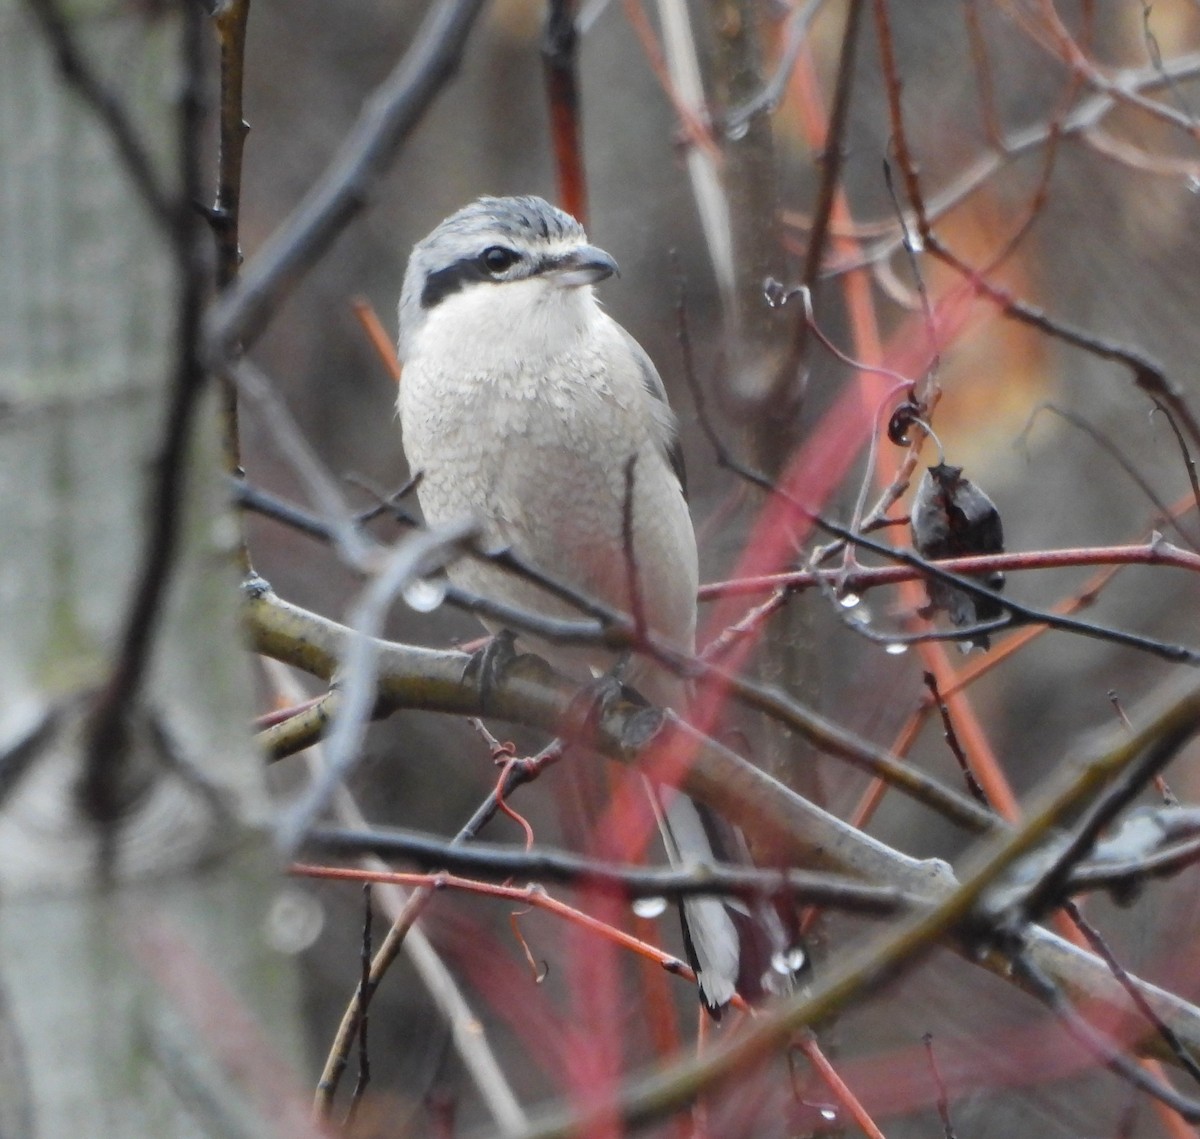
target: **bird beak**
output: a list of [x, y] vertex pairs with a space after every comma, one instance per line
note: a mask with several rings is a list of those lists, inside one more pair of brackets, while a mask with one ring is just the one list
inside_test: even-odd
[[572, 288], [593, 284], [619, 273], [618, 264], [608, 253], [594, 246], [582, 245], [557, 258], [545, 271], [562, 287]]

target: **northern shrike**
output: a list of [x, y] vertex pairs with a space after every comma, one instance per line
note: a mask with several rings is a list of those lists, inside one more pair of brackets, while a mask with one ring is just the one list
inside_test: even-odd
[[[403, 367], [398, 406], [409, 466], [422, 477], [417, 491], [427, 522], [434, 527], [470, 518], [480, 524], [485, 548], [510, 548], [545, 572], [624, 612], [630, 612], [630, 566], [637, 574], [643, 611], [652, 632], [683, 653], [694, 652], [698, 574], [696, 541], [684, 493], [674, 421], [661, 379], [645, 351], [600, 306], [591, 286], [618, 271], [613, 257], [590, 243], [576, 219], [536, 197], [484, 198], [450, 216], [413, 248], [399, 306], [399, 352]], [[742, 917], [716, 898], [685, 902], [685, 932], [705, 1003], [714, 1012], [729, 1002], [738, 986], [761, 989], [761, 962], [750, 965], [738, 944]], [[530, 582], [478, 558], [463, 558], [449, 568], [450, 579], [465, 589], [548, 617], [578, 617], [579, 613]], [[661, 788], [665, 809], [664, 839], [671, 859], [684, 864], [714, 860], [703, 816], [686, 796]], [[686, 712], [686, 687], [677, 677], [639, 656], [623, 678], [654, 704]], [[586, 677], [613, 665], [593, 648], [568, 648], [525, 637], [525, 645], [568, 673]], [[632, 558], [623, 537], [626, 506], [632, 510]], [[626, 472], [633, 459], [631, 492]]]

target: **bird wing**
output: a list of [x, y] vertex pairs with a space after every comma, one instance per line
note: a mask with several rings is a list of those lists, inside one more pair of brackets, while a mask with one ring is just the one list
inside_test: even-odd
[[686, 499], [687, 493], [687, 482], [683, 454], [678, 435], [676, 418], [670, 407], [665, 386], [652, 360], [634, 337], [614, 321], [616, 327], [637, 368], [644, 388], [653, 398], [652, 408], [655, 419], [657, 443], [679, 481]]

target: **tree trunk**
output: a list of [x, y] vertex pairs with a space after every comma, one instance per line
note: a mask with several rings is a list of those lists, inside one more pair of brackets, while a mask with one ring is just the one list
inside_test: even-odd
[[[34, 22], [13, 0], [0, 0], [0, 533], [0, 1077], [0, 1138], [304, 1134], [304, 1113], [285, 1107], [299, 1037], [293, 969], [271, 945], [267, 916], [280, 889], [279, 868], [261, 832], [267, 806], [262, 770], [248, 734], [248, 664], [236, 631], [237, 581], [230, 555], [232, 529], [220, 478], [216, 401], [206, 399], [191, 450], [182, 542], [155, 641], [153, 664], [129, 720], [129, 751], [138, 793], [111, 831], [111, 878], [98, 875], [101, 834], [79, 804], [80, 730], [90, 691], [108, 675], [138, 575], [148, 495], [173, 368], [176, 283], [169, 246], [135, 191], [93, 109], [64, 84]], [[165, 174], [171, 171], [178, 23], [114, 4], [71, 11], [69, 26], [98, 74], [119, 96]]]

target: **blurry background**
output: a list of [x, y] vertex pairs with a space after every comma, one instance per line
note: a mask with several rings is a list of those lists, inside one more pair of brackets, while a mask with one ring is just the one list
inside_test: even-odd
[[[1054, 3], [1029, 0], [896, 1], [865, 7], [843, 138], [842, 191], [814, 305], [819, 328], [847, 352], [919, 377], [928, 337], [883, 170], [887, 158], [902, 189], [875, 10], [890, 12], [908, 141], [937, 234], [991, 283], [1091, 336], [1150, 354], [1193, 404], [1200, 343], [1200, 6], [1190, 0]], [[740, 456], [778, 477], [800, 447], [830, 454], [807, 470], [815, 507], [847, 521], [864, 478], [874, 496], [903, 460], [903, 450], [881, 438], [875, 475], [867, 468], [867, 421], [876, 414], [878, 389], [809, 336], [801, 374], [771, 390], [796, 328], [798, 302], [772, 310], [763, 296], [764, 277], [799, 284], [825, 162], [822, 155], [850, 1], [697, 0], [649, 5], [588, 0], [578, 14], [588, 234], [619, 261], [623, 275], [602, 285], [603, 301], [657, 361], [679, 415], [705, 582], [725, 578], [739, 561], [764, 499], [716, 465], [685, 380], [675, 312], [683, 280], [696, 367], [715, 427]], [[367, 297], [392, 335], [408, 249], [445, 216], [479, 194], [557, 193], [539, 45], [546, 6], [533, 0], [496, 0], [473, 32], [464, 61], [359, 217], [294, 291], [253, 349], [331, 471], [391, 491], [406, 479], [391, 379], [352, 315], [352, 299]], [[988, 300], [950, 302], [963, 277], [918, 252], [919, 276], [934, 303], [947, 302], [932, 422], [947, 456], [995, 500], [1013, 552], [1137, 542], [1154, 526], [1193, 549], [1200, 538], [1195, 510], [1168, 529], [1145, 491], [1091, 434], [1038, 407], [1048, 401], [1086, 420], [1167, 504], [1190, 491], [1175, 435], [1123, 367], [1003, 317]], [[962, 1136], [1159, 1134], [1156, 1114], [1076, 1051], [1030, 999], [944, 952], [890, 991], [827, 1028], [822, 1040], [892, 1139], [937, 1128], [921, 1035], [932, 1032]], [[374, 90], [401, 57], [428, 5], [410, 0], [256, 1], [250, 17], [243, 248], [249, 261], [321, 173]], [[473, 1002], [515, 1088], [527, 1102], [563, 1092], [563, 1070], [587, 1064], [573, 1030], [606, 1027], [630, 1067], [654, 1056], [634, 966], [621, 962], [628, 999], [604, 1010], [588, 1009], [585, 940], [540, 914], [520, 926], [548, 979], [536, 987], [503, 907], [439, 895], [424, 925]], [[1179, 667], [1099, 640], [1049, 633], [1005, 657], [952, 706], [970, 750], [990, 745], [1019, 796], [1117, 717], [1111, 694], [1130, 712]], [[888, 746], [920, 705], [931, 657], [914, 649], [892, 655], [847, 625], [848, 610], [814, 593], [798, 595], [772, 624], [754, 667], [853, 731]], [[372, 727], [354, 788], [370, 821], [454, 834], [496, 779], [486, 747], [467, 723], [407, 712]], [[372, 1008], [373, 1095], [363, 1132], [428, 1134], [452, 1113], [465, 1125], [484, 1118], [431, 1002], [404, 967], [391, 974]], [[641, 13], [661, 46], [663, 11], [690, 15], [734, 253], [724, 300], [687, 165], [688, 137], [631, 21]], [[1186, 876], [1150, 888], [1129, 913], [1097, 897], [1087, 907], [1126, 965], [1190, 998], [1200, 997], [1195, 893]], [[315, 1073], [358, 975], [362, 900], [356, 887], [296, 886], [323, 915], [322, 933], [304, 956]], [[326, 549], [275, 523], [248, 518], [254, 566], [285, 599], [341, 620], [361, 585]], [[1086, 617], [1169, 642], [1200, 643], [1196, 584], [1181, 571], [1132, 566], [1102, 589]], [[867, 784], [864, 777], [749, 719], [738, 723], [752, 757], [848, 818]], [[747, 1081], [713, 1106], [713, 1135], [785, 1135], [818, 1126], [783, 1080]], [[964, 836], [893, 794], [869, 823], [871, 833], [915, 856], [956, 857]], [[560, 768], [519, 798], [540, 842], [579, 846], [577, 789]], [[250, 482], [295, 500], [303, 493], [262, 423], [244, 412], [243, 458]], [[463, 613], [416, 614], [396, 605], [389, 635], [438, 647], [477, 638], [480, 626]], [[1011, 595], [1047, 608], [1077, 594], [1091, 569], [1011, 573]], [[803, 43], [775, 109], [731, 130], [730, 115], [772, 75], [796, 28]], [[912, 627], [914, 599], [880, 589], [852, 611], [885, 631]], [[955, 787], [962, 779], [934, 718], [912, 747], [912, 760]], [[1197, 797], [1194, 747], [1167, 775], [1181, 800]], [[1110, 96], [1109, 82], [1132, 77], [1162, 111]], [[855, 922], [832, 921], [822, 934], [829, 953], [860, 936]], [[693, 1031], [693, 996], [676, 985], [681, 1025]], [[979, 663], [949, 648], [940, 677]], [[499, 819], [484, 837], [519, 841], [519, 829]], [[275, 773], [282, 790], [295, 784], [299, 763]], [[868, 268], [848, 268], [889, 243]], [[905, 527], [881, 535], [907, 546]]]
[[[589, 236], [618, 259], [623, 275], [602, 287], [604, 303], [656, 359], [680, 417], [706, 581], [718, 580], [734, 565], [762, 499], [715, 466], [683, 379], [674, 308], [683, 273], [699, 380], [710, 393], [716, 427], [743, 456], [775, 469], [856, 377], [810, 338], [803, 400], [755, 399], [748, 378], [777, 360], [793, 329], [796, 306], [771, 312], [760, 296], [763, 275], [798, 284], [822, 166], [804, 123], [827, 116], [848, 5], [817, 4], [803, 57], [778, 109], [738, 140], [723, 134], [729, 41], [746, 34], [768, 70], [781, 53], [792, 8], [716, 0], [690, 5], [737, 232], [770, 236], [738, 261], [740, 301], [751, 314], [740, 346], [723, 315], [686, 168], [679, 122], [619, 2], [585, 4], [580, 50]], [[392, 489], [406, 478], [390, 381], [350, 314], [351, 297], [366, 295], [394, 335], [394, 310], [409, 248], [444, 216], [480, 193], [556, 193], [539, 51], [543, 5], [505, 0], [489, 8], [457, 75], [376, 191], [373, 205], [294, 294], [256, 349], [330, 467]], [[938, 234], [972, 265], [983, 266], [1020, 230], [1023, 237], [989, 279], [1066, 323], [1149, 352], [1192, 399], [1200, 329], [1198, 86], [1185, 78], [1154, 93], [1190, 125], [1175, 126], [1126, 105], [1097, 121], [1097, 133], [1026, 148], [935, 219]], [[1133, 542], [1155, 515], [1147, 496], [1094, 439], [1048, 411], [1029, 421], [1045, 400], [1083, 417], [1122, 450], [1167, 503], [1187, 491], [1187, 473], [1170, 429], [1122, 369], [1003, 318], [984, 300], [943, 351], [934, 424], [947, 454], [998, 503], [1010, 551]], [[1042, 134], [1097, 91], [1059, 59], [1046, 4], [891, 3], [906, 120], [926, 202], [935, 204], [994, 154], [987, 132]], [[424, 5], [350, 0], [336, 8], [300, 1], [257, 8], [251, 21], [245, 243], [247, 257], [299, 199], [404, 47]], [[1071, 1135], [1113, 1128], [1129, 1093], [1097, 1074], [1010, 1091], [996, 1037], [1041, 1013], [1011, 989], [942, 954], [885, 1001], [844, 1018], [829, 1038], [851, 1071], [863, 1059], [889, 1135], [928, 1134], [929, 1088], [890, 1087], [868, 1058], [890, 1047], [915, 1055], [922, 1032], [934, 1032], [952, 1076], [1000, 1086], [954, 1103], [962, 1135]], [[973, 685], [970, 702], [1017, 792], [1031, 787], [1089, 732], [1115, 722], [1110, 691], [1129, 709], [1171, 673], [1164, 662], [1101, 642], [1049, 633]], [[763, 667], [845, 726], [888, 743], [923, 694], [918, 653], [890, 655], [849, 630], [827, 601], [805, 594], [780, 624]], [[481, 744], [466, 725], [409, 713], [375, 727], [356, 786], [371, 820], [452, 833], [494, 777]], [[1200, 8], [1186, 0], [1143, 4], [1058, 5], [1063, 25], [1105, 74], [1185, 55], [1200, 48]], [[849, 213], [867, 243], [896, 234], [896, 214], [882, 174], [892, 135], [874, 21], [864, 19], [845, 141], [844, 185]], [[374, 1014], [378, 1081], [408, 1097], [468, 1094], [417, 990], [394, 980]], [[1200, 977], [1171, 954], [1198, 933], [1195, 893], [1181, 882], [1157, 887], [1134, 926], [1100, 899], [1093, 910], [1126, 963], [1197, 993]], [[1197, 641], [1196, 585], [1179, 572], [1127, 568], [1086, 613], [1093, 619], [1171, 641]], [[251, 520], [254, 564], [282, 596], [339, 618], [357, 586], [327, 552], [272, 523]], [[326, 932], [310, 955], [312, 1031], [319, 1052], [355, 980], [359, 925], [357, 892], [322, 890]], [[868, 294], [891, 362], [925, 335], [920, 315], [894, 299], [914, 299], [909, 261], [897, 251], [879, 263]], [[830, 806], [848, 813], [865, 780], [797, 743], [753, 737], [772, 762], [810, 791], [814, 769]], [[911, 854], [953, 857], [962, 839], [927, 813], [890, 796], [870, 829]], [[476, 637], [479, 627], [464, 614], [416, 615], [397, 607], [391, 633], [434, 646]], [[430, 913], [430, 930], [460, 964], [484, 916], [468, 901], [444, 899]], [[1011, 574], [1012, 595], [1045, 607], [1073, 595], [1091, 570]], [[858, 353], [839, 276], [829, 272], [816, 300], [820, 327], [848, 352]], [[291, 478], [249, 415], [243, 448], [251, 481], [287, 493]], [[521, 802], [542, 841], [558, 839], [560, 794], [541, 784]], [[912, 751], [923, 767], [956, 784], [955, 765], [933, 721]], [[883, 591], [864, 602], [878, 626], [899, 629], [912, 608]], [[823, 508], [845, 519], [865, 473], [862, 458]], [[918, 262], [931, 296], [943, 296], [961, 279], [926, 256]], [[540, 959], [561, 932], [532, 917], [525, 928]], [[1177, 764], [1170, 781], [1184, 799], [1195, 795], [1193, 769]], [[492, 949], [514, 970], [519, 951], [500, 926]], [[753, 1113], [728, 1134], [779, 1134]], [[903, 454], [885, 440], [878, 457], [886, 481]], [[736, 213], [765, 201], [783, 218]], [[1200, 535], [1194, 511], [1181, 523], [1190, 544]], [[537, 1073], [519, 1069], [510, 1075], [545, 1091]], [[766, 166], [770, 185], [738, 184]], [[480, 1007], [508, 1005], [492, 985]], [[639, 1049], [636, 1007], [625, 1040]], [[1134, 1129], [1156, 1128], [1144, 1107]], [[854, 937], [840, 922], [829, 938]], [[906, 545], [906, 530], [883, 532]]]

